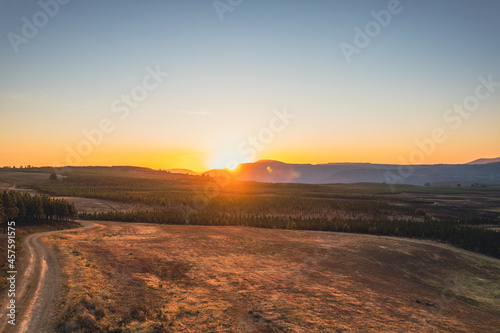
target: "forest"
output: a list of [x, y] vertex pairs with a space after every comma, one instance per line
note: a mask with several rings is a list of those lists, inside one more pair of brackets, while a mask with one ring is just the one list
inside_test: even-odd
[[55, 199], [48, 196], [39, 194], [32, 196], [28, 193], [10, 190], [5, 190], [0, 193], [0, 221], [4, 222], [13, 220], [16, 221], [16, 225], [31, 224], [44, 220], [54, 220], [59, 221], [64, 220], [68, 220], [76, 218], [78, 213], [74, 204], [70, 203], [63, 199]]

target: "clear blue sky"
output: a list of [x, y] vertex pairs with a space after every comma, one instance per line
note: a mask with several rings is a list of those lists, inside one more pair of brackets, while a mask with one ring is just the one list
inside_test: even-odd
[[[480, 75], [500, 80], [500, 2], [483, 0], [400, 1], [401, 13], [393, 15], [389, 24], [348, 63], [340, 47], [342, 42], [353, 44], [355, 26], [363, 29], [373, 18], [370, 11], [387, 9], [389, 1], [256, 1], [244, 0], [221, 20], [211, 1], [69, 1], [25, 44], [20, 44], [16, 54], [7, 34], [12, 33], [22, 36], [23, 16], [33, 23], [33, 15], [42, 10], [37, 1], [2, 0], [0, 4], [0, 165], [64, 163], [68, 146], [75, 148], [84, 138], [81, 131], [96, 128], [103, 118], [110, 118], [116, 127], [82, 159], [82, 164], [132, 164], [164, 168], [183, 167], [198, 169], [221, 167], [230, 158], [243, 162], [252, 160], [237, 151], [238, 146], [270, 124], [274, 109], [285, 109], [297, 116], [260, 151], [254, 159], [271, 158], [294, 162], [320, 163], [350, 161], [398, 163], [399, 156], [408, 156], [415, 148], [414, 141], [425, 139], [434, 128], [442, 126], [449, 138], [425, 159], [426, 163], [460, 163], [480, 157], [500, 156], [500, 87], [455, 131], [442, 119], [445, 111], [474, 92]], [[125, 120], [118, 119], [111, 106], [113, 101], [142, 82], [149, 66], [170, 73]]]

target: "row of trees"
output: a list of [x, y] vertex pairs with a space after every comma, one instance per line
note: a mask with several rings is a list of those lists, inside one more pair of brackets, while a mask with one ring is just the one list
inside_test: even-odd
[[173, 224], [183, 224], [229, 226], [248, 226], [252, 227], [326, 231], [360, 233], [378, 235], [394, 236], [436, 240], [449, 243], [456, 246], [500, 258], [500, 233], [492, 230], [466, 226], [463, 221], [453, 220], [427, 220], [421, 222], [401, 220], [377, 219], [333, 219], [314, 217], [282, 216], [272, 215], [238, 214], [233, 214], [202, 212], [186, 217], [181, 211], [172, 209], [138, 212], [81, 213], [78, 217], [85, 219]]
[[0, 221], [4, 222], [5, 221], [15, 220], [17, 222], [35, 222], [43, 219], [52, 220], [67, 220], [75, 218], [77, 215], [77, 210], [74, 204], [62, 199], [55, 199], [45, 195], [38, 195], [32, 196], [28, 193], [15, 191], [4, 190], [0, 196]]

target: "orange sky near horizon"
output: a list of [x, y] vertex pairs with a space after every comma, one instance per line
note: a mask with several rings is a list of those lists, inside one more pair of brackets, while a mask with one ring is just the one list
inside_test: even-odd
[[[76, 1], [64, 6], [32, 39], [17, 44], [10, 38], [0, 38], [0, 166], [131, 165], [160, 169], [183, 168], [198, 171], [227, 167], [230, 162], [243, 163], [269, 159], [292, 163], [324, 164], [346, 162], [392, 164], [459, 164], [482, 158], [500, 157], [500, 38], [500, 1], [405, 1], [388, 25], [380, 26], [374, 36], [361, 38], [359, 32], [365, 27], [378, 27], [373, 14], [387, 7], [387, 1], [297, 1], [291, 5], [285, 1], [246, 1], [221, 19], [211, 2], [161, 1], [148, 2], [111, 0], [103, 2]], [[23, 35], [25, 20], [44, 10], [37, 1], [9, 1], [0, 3], [0, 21], [5, 32]], [[432, 132], [439, 128], [444, 139], [434, 140]], [[345, 45], [356, 45], [357, 51], [346, 54]]]
[[[38, 146], [33, 146], [30, 150], [9, 145], [1, 148], [0, 166], [64, 166], [68, 165], [81, 166], [113, 166], [122, 165], [148, 167], [154, 169], [168, 169], [181, 168], [201, 172], [216, 168], [225, 168], [232, 159], [239, 155], [226, 152], [218, 155], [192, 150], [173, 150], [149, 149], [145, 147], [120, 148], [112, 147], [95, 147], [92, 153], [86, 157], [66, 151], [62, 154], [53, 147], [42, 149]], [[258, 155], [254, 161], [261, 160], [276, 160], [288, 163], [307, 164], [340, 163], [344, 162], [349, 163], [400, 164], [412, 164], [409, 160], [413, 151], [422, 151], [416, 145], [411, 149], [404, 149], [400, 147], [390, 147], [386, 150], [377, 149], [367, 150], [349, 148], [339, 149], [333, 149], [327, 153], [318, 149], [310, 149], [305, 152], [298, 153], [291, 150], [271, 150]], [[475, 147], [471, 145], [458, 149], [451, 144], [444, 144], [436, 147], [436, 151], [430, 155], [420, 155], [425, 157], [423, 164], [462, 164], [481, 158], [494, 158], [499, 157], [497, 146], [492, 144]], [[237, 162], [253, 162], [248, 160], [242, 160]]]

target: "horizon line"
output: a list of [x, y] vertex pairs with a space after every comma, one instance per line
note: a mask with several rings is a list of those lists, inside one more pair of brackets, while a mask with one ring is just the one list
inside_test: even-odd
[[[494, 157], [492, 158], [480, 158], [464, 163], [440, 163], [418, 164], [406, 163], [408, 164], [384, 163], [360, 162], [338, 162], [316, 163], [298, 163], [284, 162], [279, 160], [263, 159], [252, 162], [239, 163], [238, 166], [243, 165], [270, 162], [275, 162], [292, 165], [302, 165], [321, 166], [330, 165], [351, 164], [380, 165], [385, 165], [402, 166], [406, 165], [417, 166], [453, 165], [465, 165], [484, 160], [484, 161], [493, 160], [492, 162], [487, 162], [484, 164], [495, 163], [500, 157]], [[122, 167], [141, 168], [160, 171], [183, 170], [199, 173], [203, 173], [215, 170], [225, 170], [229, 168], [214, 168], [203, 171], [198, 171], [183, 167], [159, 168], [153, 168], [148, 166], [134, 165], [73, 165], [55, 166], [47, 165], [37, 166], [30, 164], [17, 166], [13, 165], [6, 165], [0, 166], [1, 169], [24, 169], [47, 168], [59, 169], [64, 168], [74, 168], [97, 167]]]

